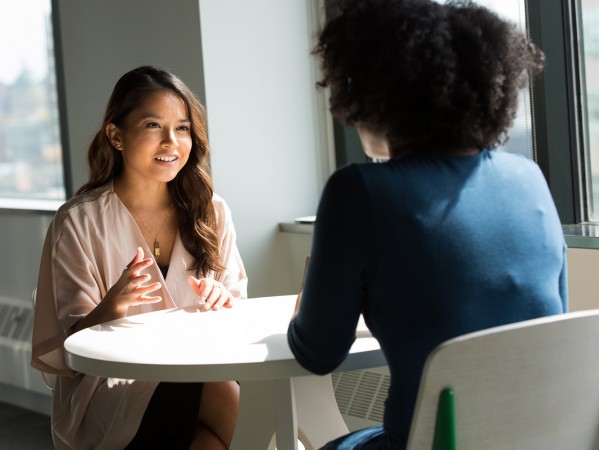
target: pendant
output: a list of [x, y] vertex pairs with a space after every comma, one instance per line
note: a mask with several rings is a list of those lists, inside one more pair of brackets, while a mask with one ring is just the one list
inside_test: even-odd
[[156, 256], [160, 256], [160, 251], [159, 242], [156, 240], [155, 240], [153, 245], [154, 247], [154, 255]]

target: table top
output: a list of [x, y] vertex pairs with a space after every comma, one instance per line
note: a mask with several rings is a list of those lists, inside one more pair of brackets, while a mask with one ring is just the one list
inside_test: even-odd
[[[257, 298], [237, 301], [233, 308], [200, 313], [197, 308], [170, 309], [132, 316], [94, 326], [71, 335], [64, 343], [67, 364], [76, 371], [99, 376], [154, 381], [177, 381], [181, 382], [234, 380], [245, 381], [286, 378], [311, 374], [297, 363], [287, 343], [287, 328], [294, 309], [296, 295]], [[362, 369], [386, 365], [386, 361], [376, 339], [372, 338], [362, 318], [358, 324], [357, 337], [347, 358], [337, 370], [341, 371]]]

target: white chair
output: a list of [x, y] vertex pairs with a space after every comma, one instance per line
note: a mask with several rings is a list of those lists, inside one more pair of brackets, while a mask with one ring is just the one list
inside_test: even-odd
[[599, 449], [599, 310], [590, 310], [530, 320], [471, 333], [444, 342], [429, 355], [423, 372], [407, 448], [411, 450], [521, 450], [584, 450]]
[[[57, 375], [47, 373], [43, 372], [40, 372], [42, 376], [44, 382], [49, 389], [53, 391], [55, 387], [56, 383], [56, 379]], [[32, 293], [33, 309], [35, 315], [35, 309], [36, 297], [37, 289], [34, 289]]]

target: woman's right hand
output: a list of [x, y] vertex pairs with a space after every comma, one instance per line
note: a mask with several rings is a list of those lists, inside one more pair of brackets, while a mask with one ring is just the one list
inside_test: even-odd
[[147, 274], [141, 274], [141, 271], [152, 265], [154, 262], [153, 258], [143, 258], [144, 254], [142, 248], [138, 247], [135, 256], [123, 271], [119, 279], [109, 290], [97, 307], [75, 324], [72, 328], [73, 332], [102, 323], [121, 318], [125, 316], [129, 307], [142, 304], [155, 303], [162, 301], [161, 296], [150, 296], [149, 294], [161, 288], [161, 282], [156, 282], [144, 285], [147, 282], [151, 280], [151, 275]]
[[153, 258], [143, 258], [144, 254], [142, 248], [138, 246], [136, 254], [129, 264], [125, 267], [120, 278], [108, 291], [102, 302], [110, 302], [116, 311], [122, 311], [124, 316], [128, 307], [133, 306], [150, 303], [157, 303], [163, 299], [159, 296], [149, 296], [149, 294], [161, 288], [161, 282], [156, 282], [145, 285], [143, 284], [151, 280], [151, 274], [140, 272], [155, 263]]

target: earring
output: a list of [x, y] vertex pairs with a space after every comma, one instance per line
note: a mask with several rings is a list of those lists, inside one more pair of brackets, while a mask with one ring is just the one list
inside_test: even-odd
[[116, 148], [120, 149], [121, 148], [121, 144], [117, 143], [116, 146]]

